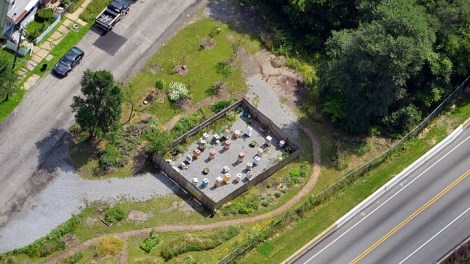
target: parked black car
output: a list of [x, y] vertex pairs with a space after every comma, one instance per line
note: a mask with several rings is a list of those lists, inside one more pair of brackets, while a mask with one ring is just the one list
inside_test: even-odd
[[72, 71], [75, 66], [79, 64], [82, 59], [84, 55], [84, 51], [76, 47], [74, 47], [66, 53], [53, 68], [53, 72], [57, 75], [61, 77], [65, 77], [66, 76]]

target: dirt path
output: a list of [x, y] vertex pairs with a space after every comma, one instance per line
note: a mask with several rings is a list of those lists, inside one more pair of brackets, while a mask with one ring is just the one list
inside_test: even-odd
[[[161, 225], [153, 228], [154, 230], [158, 232], [191, 231], [206, 230], [210, 230], [218, 228], [256, 222], [258, 221], [277, 216], [292, 208], [295, 204], [308, 194], [309, 194], [315, 185], [320, 174], [321, 161], [320, 152], [320, 144], [318, 140], [311, 130], [306, 127], [302, 127], [303, 131], [308, 135], [311, 141], [313, 148], [314, 164], [312, 173], [308, 182], [294, 197], [278, 208], [270, 212], [260, 215], [237, 219], [227, 220], [209, 224], [184, 225], [172, 224]], [[130, 237], [147, 235], [152, 229], [152, 228], [145, 228], [136, 230], [104, 235], [88, 240], [65, 251], [49, 259], [46, 263], [54, 263], [63, 258], [72, 255], [98, 243], [104, 236], [112, 236], [127, 241]], [[120, 263], [123, 263], [124, 259], [120, 257]], [[128, 254], [123, 254], [120, 256], [125, 256]]]

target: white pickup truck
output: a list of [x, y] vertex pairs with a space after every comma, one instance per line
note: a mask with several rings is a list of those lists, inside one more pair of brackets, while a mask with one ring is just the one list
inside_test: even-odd
[[129, 11], [131, 3], [131, 0], [114, 0], [98, 15], [96, 19], [95, 24], [100, 27], [109, 32]]

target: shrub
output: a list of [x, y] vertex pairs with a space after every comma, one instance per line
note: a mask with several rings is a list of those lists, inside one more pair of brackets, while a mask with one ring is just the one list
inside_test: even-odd
[[172, 102], [178, 102], [185, 99], [189, 98], [189, 92], [184, 83], [178, 82], [171, 82], [169, 86], [168, 93], [169, 100]]
[[146, 252], [148, 253], [159, 244], [160, 244], [162, 240], [154, 230], [152, 230], [149, 234], [147, 238], [140, 244], [140, 248]]
[[213, 28], [212, 28], [209, 34], [209, 37], [212, 38], [213, 38], [221, 32], [221, 28], [219, 27], [215, 27]]
[[156, 81], [155, 85], [156, 89], [161, 90], [163, 90], [166, 84], [164, 80], [160, 79]]
[[121, 221], [125, 216], [125, 212], [123, 208], [119, 206], [115, 206], [113, 207], [108, 209], [105, 215], [104, 220], [108, 223], [113, 223]]
[[100, 168], [104, 171], [111, 169], [109, 168], [117, 167], [121, 167], [125, 165], [127, 161], [125, 158], [116, 146], [112, 144], [107, 144], [106, 148], [102, 151], [100, 156], [99, 161]]
[[264, 207], [268, 207], [271, 203], [273, 201], [273, 197], [271, 195], [267, 195], [267, 196], [262, 197], [261, 201], [261, 205]]
[[162, 154], [167, 151], [168, 148], [172, 140], [171, 134], [167, 132], [168, 131], [157, 129], [159, 128], [152, 129], [152, 133], [148, 133], [145, 138], [149, 141], [148, 150], [151, 153], [157, 153]]
[[216, 65], [216, 72], [222, 75], [226, 78], [228, 78], [233, 72], [234, 71], [233, 68], [230, 63], [226, 61], [227, 62], [221, 62]]
[[177, 121], [177, 122], [174, 126], [171, 131], [175, 136], [179, 136], [183, 134], [191, 129], [195, 127], [200, 123], [204, 116], [198, 113], [196, 113], [184, 117]]
[[232, 111], [230, 111], [226, 113], [226, 118], [231, 121], [235, 121], [236, 120], [236, 116], [237, 116], [236, 112]]
[[115, 255], [122, 251], [124, 244], [124, 242], [115, 237], [107, 236], [103, 238], [102, 238], [100, 242], [96, 245], [95, 249], [97, 256], [101, 257], [111, 255]]
[[36, 16], [37, 14], [36, 19], [38, 22], [45, 23], [53, 21], [53, 13], [52, 9], [44, 8], [38, 10]]
[[275, 197], [278, 198], [282, 195], [282, 192], [278, 191], [277, 190], [274, 194]]
[[227, 89], [228, 85], [227, 82], [221, 81], [216, 81], [207, 91], [207, 93], [211, 96], [215, 96], [220, 94], [221, 90]]
[[220, 100], [214, 103], [214, 104], [210, 106], [211, 111], [215, 112], [213, 113], [218, 113], [220, 112], [232, 104], [232, 101], [230, 100]]

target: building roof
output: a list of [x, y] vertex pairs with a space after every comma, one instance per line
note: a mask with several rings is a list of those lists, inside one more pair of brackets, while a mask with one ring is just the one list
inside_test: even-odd
[[39, 0], [16, 0], [11, 10], [8, 11], [7, 15], [10, 20], [15, 24], [16, 24], [22, 20], [28, 12], [36, 6]]

